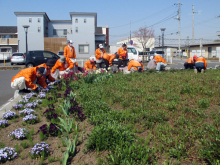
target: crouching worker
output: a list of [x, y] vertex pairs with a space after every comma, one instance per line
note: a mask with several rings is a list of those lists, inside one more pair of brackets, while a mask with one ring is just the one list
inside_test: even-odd
[[45, 79], [47, 71], [47, 69], [43, 67], [38, 67], [40, 68], [34, 67], [30, 67], [32, 68], [28, 68], [21, 71], [15, 76], [12, 79], [11, 83], [11, 87], [14, 89], [19, 90], [19, 94], [31, 93], [29, 92], [31, 91], [26, 88], [30, 88], [36, 92], [37, 92], [40, 90], [37, 86], [36, 84], [39, 84], [41, 87], [46, 88], [47, 88], [47, 83], [46, 85]]
[[165, 70], [166, 65], [167, 67], [167, 62], [163, 57], [159, 55], [155, 55], [153, 59], [155, 60], [155, 62], [156, 66], [157, 64], [156, 69], [158, 72], [161, 71]]
[[129, 61], [128, 67], [128, 71], [135, 72], [141, 72], [143, 70], [143, 66], [141, 64], [141, 60], [137, 59], [139, 60], [135, 60], [133, 59]]
[[194, 56], [189, 58], [184, 64], [185, 69], [194, 69], [195, 63], [196, 59], [197, 61], [197, 57], [195, 54]]
[[64, 74], [68, 74], [70, 72], [74, 65], [73, 62], [67, 57], [63, 56], [58, 60], [57, 60], [54, 66], [51, 71], [51, 74], [52, 72], [57, 79], [58, 75], [60, 79]]
[[88, 70], [94, 69], [95, 71], [96, 68], [94, 60], [96, 60], [92, 57], [90, 57], [88, 61], [86, 61], [84, 65], [85, 65], [85, 70], [90, 71]]
[[198, 57], [196, 61], [195, 60], [195, 65], [196, 69], [194, 70], [196, 74], [198, 72], [204, 73], [204, 71], [205, 71], [207, 66], [207, 62], [205, 58], [203, 57]]
[[104, 61], [106, 66], [106, 70], [108, 70], [110, 64], [111, 67], [112, 66], [112, 62], [116, 57], [116, 55], [114, 54], [110, 54], [104, 53], [103, 56]]
[[[99, 68], [101, 68], [101, 64], [103, 59], [104, 52], [105, 54], [106, 52], [102, 44], [99, 44], [98, 47], [95, 52], [95, 56], [97, 61], [96, 61], [98, 69]], [[105, 59], [104, 62], [106, 63]]]
[[55, 78], [51, 76], [51, 70], [55, 64], [55, 61], [51, 59], [50, 58], [47, 62], [47, 63], [42, 64], [37, 67], [37, 68], [42, 67], [46, 68], [47, 69], [46, 78], [45, 79], [47, 80], [45, 80], [48, 85], [50, 82], [54, 82], [55, 80]]

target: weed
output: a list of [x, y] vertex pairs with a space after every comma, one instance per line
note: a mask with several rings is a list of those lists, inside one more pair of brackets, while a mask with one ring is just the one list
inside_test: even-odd
[[210, 101], [210, 99], [206, 98], [202, 98], [204, 99], [198, 100], [198, 105], [200, 108], [204, 108], [204, 109], [209, 107]]
[[28, 148], [28, 143], [25, 141], [20, 143], [22, 144], [21, 145], [23, 148], [24, 149]]
[[55, 156], [53, 157], [48, 156], [48, 162], [50, 163], [54, 162], [55, 158]]
[[16, 152], [19, 153], [20, 151], [20, 145], [16, 144], [14, 147]]

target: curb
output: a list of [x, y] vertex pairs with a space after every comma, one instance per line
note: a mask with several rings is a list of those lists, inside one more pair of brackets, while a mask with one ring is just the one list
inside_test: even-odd
[[13, 70], [24, 69], [27, 67], [23, 66], [0, 66], [0, 70]]
[[1, 118], [3, 114], [4, 113], [12, 109], [13, 106], [17, 104], [20, 99], [21, 101], [21, 97], [18, 93], [17, 95], [8, 100], [7, 102], [0, 107], [0, 114]]

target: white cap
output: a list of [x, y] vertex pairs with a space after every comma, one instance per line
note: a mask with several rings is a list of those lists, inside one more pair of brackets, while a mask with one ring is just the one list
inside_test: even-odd
[[99, 48], [103, 48], [103, 45], [101, 44], [99, 44]]
[[69, 41], [67, 42], [72, 44], [73, 43], [72, 40], [67, 40]]
[[94, 61], [96, 59], [94, 57], [90, 57], [89, 60]]

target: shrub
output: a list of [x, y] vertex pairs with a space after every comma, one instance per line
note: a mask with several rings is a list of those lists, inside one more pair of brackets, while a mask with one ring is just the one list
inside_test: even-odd
[[120, 124], [112, 123], [108, 122], [108, 123], [97, 126], [93, 129], [90, 135], [88, 135], [88, 139], [89, 138], [86, 145], [88, 151], [89, 150], [101, 150], [99, 151], [112, 149], [117, 146], [115, 145], [119, 145], [122, 147], [128, 145], [129, 145], [135, 140], [134, 138], [134, 134], [131, 132], [124, 126]]

